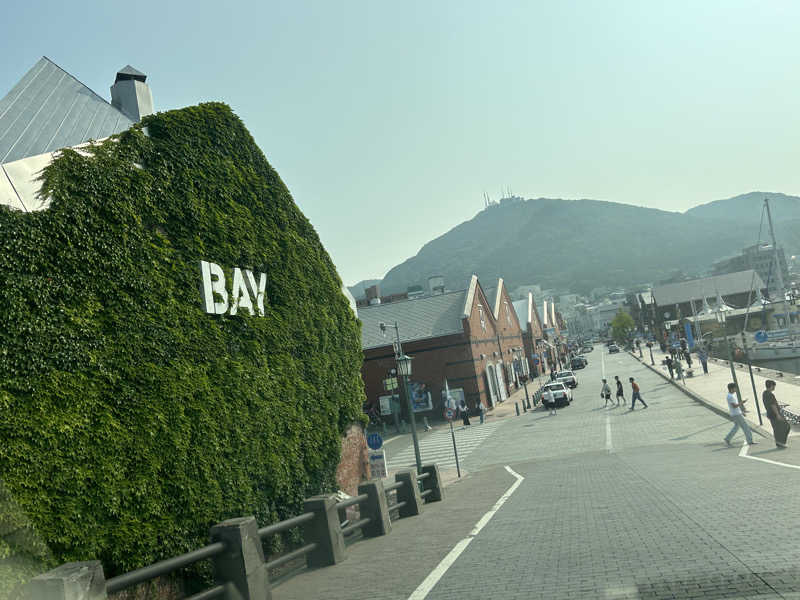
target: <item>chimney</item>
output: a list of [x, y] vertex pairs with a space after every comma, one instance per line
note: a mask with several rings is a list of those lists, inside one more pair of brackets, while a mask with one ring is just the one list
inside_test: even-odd
[[111, 87], [112, 105], [135, 122], [140, 121], [143, 117], [153, 113], [153, 100], [149, 86], [145, 83], [146, 75], [128, 65], [116, 73], [115, 83]]
[[437, 295], [444, 294], [445, 290], [444, 277], [440, 275], [436, 275], [428, 278], [429, 291], [431, 295]]
[[380, 290], [379, 285], [376, 284], [365, 289], [365, 294], [369, 305], [376, 305], [381, 303], [380, 294]]

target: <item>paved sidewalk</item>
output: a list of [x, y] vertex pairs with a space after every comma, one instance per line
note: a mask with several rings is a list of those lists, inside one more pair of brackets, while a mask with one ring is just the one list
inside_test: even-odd
[[[787, 410], [800, 415], [800, 387], [794, 384], [793, 376], [787, 375], [782, 378], [776, 376], [774, 371], [753, 368], [753, 379], [755, 383], [758, 401], [754, 402], [753, 388], [746, 365], [736, 367], [736, 373], [742, 399], [747, 401], [745, 417], [755, 430], [768, 437], [772, 437], [771, 427], [761, 404], [761, 396], [767, 379], [773, 379], [777, 382], [776, 393], [779, 403], [788, 405]], [[692, 377], [685, 377], [683, 382], [678, 381], [676, 373], [672, 383], [682, 388], [717, 412], [727, 415], [728, 409], [726, 400], [727, 390], [726, 386], [732, 380], [729, 362], [717, 359], [708, 359], [708, 374], [703, 373], [702, 365], [693, 354]], [[645, 365], [658, 372], [669, 380], [669, 372], [663, 361], [667, 355], [654, 347], [653, 354], [655, 366], [651, 366], [649, 354], [643, 349], [644, 358], [639, 358], [637, 353], [630, 353]], [[763, 424], [760, 424], [757, 406], [761, 409]], [[686, 367], [683, 361], [685, 374]]]

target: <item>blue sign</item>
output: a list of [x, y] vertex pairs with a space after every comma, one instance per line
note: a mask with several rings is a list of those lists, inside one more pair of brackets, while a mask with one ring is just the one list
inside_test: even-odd
[[685, 325], [686, 338], [688, 345], [690, 349], [694, 347], [695, 343], [692, 330], [691, 324], [687, 322]]
[[764, 343], [764, 342], [768, 341], [768, 336], [767, 332], [763, 330], [760, 330], [756, 332], [754, 336], [756, 341], [760, 343]]
[[377, 450], [381, 448], [383, 444], [382, 437], [377, 433], [372, 433], [367, 436], [367, 443], [369, 447], [373, 450]]

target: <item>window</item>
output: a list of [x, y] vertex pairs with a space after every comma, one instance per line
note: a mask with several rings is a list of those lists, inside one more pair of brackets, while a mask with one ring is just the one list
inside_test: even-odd
[[507, 322], [510, 327], [512, 323], [509, 306], [507, 301], [504, 301], [506, 317]]
[[483, 306], [479, 304], [478, 308], [479, 312], [479, 316], [481, 325], [483, 331], [486, 331], [486, 326], [483, 308]]

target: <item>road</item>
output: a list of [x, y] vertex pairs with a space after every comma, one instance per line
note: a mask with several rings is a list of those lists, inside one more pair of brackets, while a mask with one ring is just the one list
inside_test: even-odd
[[[446, 500], [408, 524], [399, 521], [392, 535], [355, 544], [349, 561], [306, 579], [305, 594], [325, 579], [326, 597], [462, 600], [485, 598], [800, 598], [800, 469], [800, 437], [790, 438], [791, 449], [777, 452], [768, 438], [750, 450], [750, 456], [778, 457], [785, 466], [741, 457], [741, 432], [734, 439], [735, 448], [728, 448], [722, 440], [731, 423], [694, 401], [634, 359], [623, 353], [601, 357], [599, 345], [589, 356], [590, 366], [580, 372], [573, 405], [550, 417], [542, 410], [505, 420], [473, 446], [463, 462], [469, 475], [449, 488]], [[626, 382], [626, 399], [630, 401], [629, 375], [637, 378], [649, 409], [603, 408], [599, 386], [604, 367], [610, 382], [616, 374]], [[359, 581], [357, 560], [383, 561], [379, 577]], [[275, 598], [302, 597], [303, 576], [292, 591], [292, 581], [277, 589]], [[337, 580], [350, 586], [341, 596], [334, 592]]]

